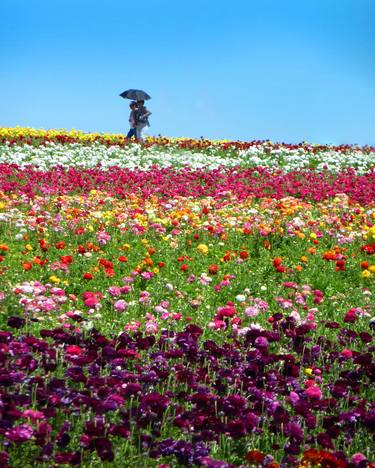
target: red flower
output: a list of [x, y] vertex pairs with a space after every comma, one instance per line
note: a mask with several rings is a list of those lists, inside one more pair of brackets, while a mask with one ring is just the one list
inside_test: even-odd
[[355, 308], [351, 308], [346, 314], [344, 318], [344, 322], [347, 323], [353, 323], [356, 321], [357, 317], [357, 312]]
[[337, 260], [336, 263], [336, 271], [341, 271], [345, 270], [345, 264], [344, 260]]
[[215, 264], [213, 264], [209, 266], [208, 270], [210, 274], [214, 275], [218, 273], [218, 266]]
[[104, 272], [107, 277], [113, 277], [115, 274], [114, 270], [112, 269], [114, 268], [106, 268], [105, 267]]
[[188, 269], [188, 265], [186, 264], [182, 264], [180, 268], [181, 271], [187, 271]]
[[248, 462], [254, 464], [262, 463], [265, 458], [265, 454], [257, 450], [252, 450], [247, 453], [246, 457], [245, 457]]
[[71, 256], [61, 256], [60, 259], [61, 262], [67, 265], [71, 263], [72, 263], [73, 259], [73, 257]]
[[93, 275], [90, 273], [85, 273], [83, 276], [84, 279], [89, 280], [93, 279]]
[[248, 254], [247, 251], [241, 251], [239, 255], [241, 259], [246, 259], [248, 258]]
[[126, 256], [119, 256], [118, 259], [119, 262], [127, 262], [128, 260]]
[[64, 241], [60, 241], [55, 244], [56, 249], [57, 249], [61, 250], [65, 248], [66, 245]]
[[282, 259], [279, 257], [275, 257], [275, 259], [273, 261], [273, 266], [276, 267], [280, 266], [282, 263]]

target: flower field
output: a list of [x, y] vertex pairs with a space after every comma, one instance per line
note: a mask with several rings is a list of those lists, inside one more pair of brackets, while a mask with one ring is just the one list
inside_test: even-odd
[[215, 468], [246, 467], [374, 467], [375, 402], [374, 398], [375, 258], [375, 148], [354, 146], [290, 145], [265, 141], [243, 142], [150, 138], [143, 144], [130, 143], [121, 135], [87, 134], [75, 131], [0, 128], [0, 467], [156, 467], [199, 466]]

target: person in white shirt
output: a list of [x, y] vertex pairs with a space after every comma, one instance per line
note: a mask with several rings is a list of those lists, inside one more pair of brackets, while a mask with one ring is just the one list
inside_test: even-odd
[[136, 119], [136, 137], [139, 141], [143, 141], [142, 134], [142, 132], [146, 126], [150, 126], [148, 118], [151, 114], [151, 113], [144, 105], [144, 101], [142, 100], [138, 100], [137, 102]]

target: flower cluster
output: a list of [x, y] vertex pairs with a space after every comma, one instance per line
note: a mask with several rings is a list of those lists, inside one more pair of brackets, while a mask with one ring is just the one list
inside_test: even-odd
[[130, 143], [121, 135], [84, 134], [76, 131], [42, 131], [18, 129], [0, 129], [0, 441], [0, 465], [5, 468], [27, 466], [151, 466], [161, 468], [176, 466], [199, 466], [215, 468], [341, 467], [356, 468], [374, 467], [372, 445], [375, 415], [372, 387], [375, 374], [373, 341], [375, 280], [375, 172], [373, 168], [374, 147], [290, 145], [267, 142], [212, 142], [205, 140], [150, 138], [143, 144]]

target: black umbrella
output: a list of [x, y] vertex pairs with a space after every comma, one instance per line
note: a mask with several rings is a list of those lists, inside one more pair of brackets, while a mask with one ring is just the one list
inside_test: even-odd
[[125, 99], [136, 100], [134, 101], [142, 100], [146, 100], [151, 99], [151, 96], [150, 96], [145, 92], [141, 90], [133, 89], [128, 89], [119, 95]]

